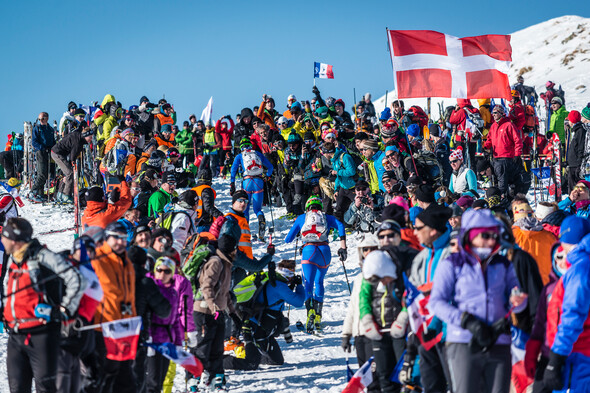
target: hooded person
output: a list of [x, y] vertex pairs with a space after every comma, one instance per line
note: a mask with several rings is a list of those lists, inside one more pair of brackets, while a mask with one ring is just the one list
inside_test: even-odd
[[122, 217], [125, 212], [131, 207], [132, 201], [130, 191], [126, 181], [122, 180], [120, 184], [120, 188], [115, 188], [110, 194], [107, 200], [101, 186], [94, 186], [88, 189], [85, 194], [86, 207], [82, 216], [82, 224], [84, 227], [89, 226], [97, 226], [104, 228], [110, 223], [117, 220]]
[[240, 143], [242, 139], [250, 137], [254, 131], [252, 123], [252, 119], [254, 118], [254, 114], [250, 108], [243, 108], [240, 114], [240, 118], [239, 122], [235, 125], [233, 134], [234, 140], [234, 154], [236, 155], [240, 153]]
[[588, 279], [590, 275], [590, 265], [588, 261], [590, 257], [590, 223], [585, 219], [577, 217], [568, 217], [563, 222], [561, 227], [560, 238], [570, 266], [557, 283], [549, 301], [547, 312], [547, 326], [546, 341], [550, 349], [547, 366], [543, 374], [543, 385], [548, 389], [560, 392], [573, 391], [583, 391], [587, 389], [590, 379], [587, 372], [590, 368], [590, 353], [589, 349], [590, 335], [590, 317], [588, 305], [590, 294]]
[[490, 210], [468, 210], [463, 216], [461, 230], [458, 238], [459, 252], [451, 254], [439, 264], [436, 270], [428, 307], [435, 315], [447, 324], [446, 345], [449, 367], [453, 384], [453, 392], [466, 393], [478, 390], [482, 383], [488, 391], [508, 391], [510, 387], [511, 371], [511, 361], [510, 348], [511, 340], [507, 316], [511, 312], [518, 314], [527, 307], [527, 296], [518, 290], [520, 286], [513, 265], [504, 257], [499, 254], [501, 229], [502, 225], [494, 216]]
[[197, 194], [196, 210], [197, 214], [195, 224], [197, 227], [197, 232], [208, 231], [211, 225], [216, 218], [224, 214], [215, 206], [216, 191], [211, 187], [212, 181], [211, 170], [203, 168], [198, 171], [196, 179], [197, 183], [192, 189]]
[[557, 240], [553, 233], [546, 231], [541, 223], [536, 218], [532, 209], [528, 203], [517, 203], [514, 201], [512, 208], [514, 222], [512, 229], [516, 244], [523, 250], [529, 253], [537, 262], [540, 274], [544, 284], [549, 283], [549, 276], [552, 269], [551, 252], [551, 248]]

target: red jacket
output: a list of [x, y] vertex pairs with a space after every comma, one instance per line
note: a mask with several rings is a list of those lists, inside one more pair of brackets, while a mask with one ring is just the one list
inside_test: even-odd
[[470, 100], [464, 99], [458, 99], [457, 102], [460, 108], [459, 110], [454, 110], [451, 114], [449, 118], [449, 123], [456, 125], [458, 130], [465, 130], [466, 126], [466, 122], [467, 116], [464, 110], [467, 110], [473, 113], [480, 112], [472, 106]]
[[495, 122], [490, 128], [489, 134], [484, 146], [487, 149], [493, 148], [494, 158], [511, 158], [523, 155], [522, 154], [523, 143], [520, 134], [512, 123], [508, 117], [504, 117], [499, 122]]
[[227, 127], [223, 128], [222, 127], [221, 119], [217, 120], [215, 127], [216, 133], [220, 134], [222, 138], [222, 150], [230, 150], [232, 147], [231, 140], [235, 124], [231, 118], [227, 120], [229, 120], [230, 124], [229, 130]]
[[521, 133], [526, 120], [525, 117], [525, 110], [523, 105], [521, 102], [517, 102], [510, 108], [509, 115], [510, 120], [512, 121], [518, 131]]

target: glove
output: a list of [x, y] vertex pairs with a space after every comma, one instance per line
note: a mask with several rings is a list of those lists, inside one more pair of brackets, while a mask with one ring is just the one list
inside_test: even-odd
[[197, 331], [192, 331], [194, 332], [188, 332], [187, 335], [187, 343], [189, 348], [196, 348], [198, 340], [197, 339]]
[[351, 342], [351, 337], [353, 337], [349, 334], [346, 334], [341, 337], [342, 343], [341, 341], [341, 346], [344, 351], [350, 353], [352, 348]]
[[116, 188], [112, 191], [111, 192], [109, 198], [109, 203], [114, 204], [119, 201], [120, 197], [120, 189], [118, 188]]
[[225, 119], [229, 119], [227, 120], [231, 119], [231, 114], [230, 116], [229, 114], [225, 116], [227, 118]]
[[362, 318], [360, 322], [361, 332], [364, 336], [371, 340], [380, 341], [382, 338], [379, 327], [374, 321], [372, 315], [368, 314]]
[[302, 280], [302, 276], [298, 275], [295, 275], [292, 282], [296, 284], [297, 285], [302, 285], [303, 281]]
[[236, 190], [235, 186], [235, 182], [232, 182], [230, 185], [230, 195], [234, 194]]
[[267, 254], [272, 255], [270, 256], [274, 255], [276, 250], [275, 251], [275, 246], [273, 244], [269, 244], [267, 247], [267, 251], [266, 249]]
[[492, 330], [488, 325], [471, 314], [464, 312], [461, 319], [461, 327], [468, 330], [472, 333], [472, 339], [470, 343], [470, 348], [471, 346], [473, 352], [479, 352], [484, 348], [488, 347], [493, 344], [492, 337]]
[[398, 315], [395, 321], [391, 324], [390, 335], [394, 338], [404, 338], [409, 320], [409, 316], [407, 310], [403, 309]]
[[412, 382], [412, 378], [414, 362], [414, 358], [411, 356], [407, 354], [405, 354], [403, 360], [402, 366], [400, 371], [399, 374], [399, 380], [401, 384], [408, 384]]
[[347, 252], [346, 248], [340, 248], [338, 251], [338, 256], [339, 256], [341, 261], [346, 261], [347, 257]]
[[549, 361], [543, 375], [543, 383], [544, 387], [548, 390], [562, 390], [564, 386], [563, 371], [567, 357], [562, 355], [557, 354], [551, 351], [549, 355]]
[[541, 347], [542, 343], [540, 340], [530, 339], [526, 342], [525, 351], [526, 349], [524, 360], [524, 366], [527, 377], [534, 378], [535, 373], [537, 365], [537, 362]]
[[313, 94], [315, 95], [319, 95], [320, 91], [319, 90], [317, 87], [318, 86], [313, 86], [312, 91]]
[[268, 263], [268, 274], [269, 284], [274, 287], [276, 287], [276, 264], [272, 261]]
[[34, 312], [35, 317], [44, 319], [48, 322], [52, 321], [51, 320], [52, 312], [52, 306], [42, 303], [40, 303], [35, 307]]

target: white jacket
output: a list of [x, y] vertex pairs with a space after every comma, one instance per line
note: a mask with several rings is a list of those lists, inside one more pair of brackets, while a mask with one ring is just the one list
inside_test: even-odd
[[196, 219], [197, 213], [193, 210], [182, 208], [177, 205], [175, 209], [177, 213], [174, 216], [171, 223], [170, 230], [173, 236], [173, 248], [180, 253], [183, 248], [186, 240], [195, 232], [196, 228], [193, 221]]
[[346, 316], [343, 323], [343, 327], [342, 336], [349, 335], [355, 337], [360, 335], [360, 315], [359, 302], [361, 286], [363, 277], [361, 272], [355, 278], [353, 282], [353, 286], [348, 307]]

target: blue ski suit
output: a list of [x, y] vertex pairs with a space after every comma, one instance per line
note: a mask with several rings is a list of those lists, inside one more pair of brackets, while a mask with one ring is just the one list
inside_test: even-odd
[[[242, 187], [249, 197], [249, 201], [244, 213], [247, 220], [249, 220], [249, 213], [250, 205], [252, 205], [255, 214], [258, 217], [263, 214], [262, 207], [264, 196], [264, 182], [261, 175], [255, 176], [251, 176], [245, 175], [242, 183]], [[231, 167], [231, 182], [234, 183], [238, 172], [247, 173], [242, 156], [243, 152], [236, 156]], [[256, 155], [260, 158], [263, 166], [267, 168], [266, 175], [269, 178], [272, 174], [274, 167], [263, 154], [255, 150]]]

